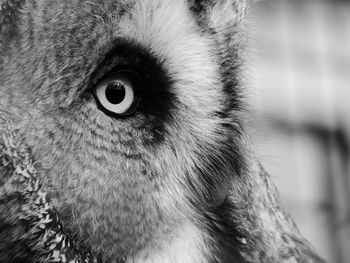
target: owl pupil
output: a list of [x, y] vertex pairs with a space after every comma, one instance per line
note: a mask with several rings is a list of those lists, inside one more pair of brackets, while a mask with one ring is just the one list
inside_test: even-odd
[[106, 97], [108, 101], [112, 104], [120, 104], [124, 99], [126, 94], [124, 85], [118, 82], [113, 82], [109, 84], [108, 83], [105, 93]]

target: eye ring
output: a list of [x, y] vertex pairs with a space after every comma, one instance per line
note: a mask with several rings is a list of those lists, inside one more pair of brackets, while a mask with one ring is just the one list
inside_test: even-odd
[[133, 114], [136, 110], [138, 105], [139, 99], [136, 93], [136, 89], [139, 84], [139, 77], [137, 73], [130, 71], [120, 71], [107, 78], [102, 81], [96, 86], [94, 94], [99, 106], [101, 110], [105, 111], [110, 114], [123, 116], [127, 116]]

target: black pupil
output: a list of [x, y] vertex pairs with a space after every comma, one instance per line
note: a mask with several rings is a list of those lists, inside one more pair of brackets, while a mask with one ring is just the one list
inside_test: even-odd
[[112, 104], [120, 104], [125, 98], [125, 88], [123, 84], [119, 82], [112, 82], [107, 85], [107, 87], [105, 93], [107, 100]]

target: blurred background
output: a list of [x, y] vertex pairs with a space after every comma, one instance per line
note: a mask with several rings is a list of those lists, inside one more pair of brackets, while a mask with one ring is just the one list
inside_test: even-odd
[[321, 256], [331, 263], [350, 263], [350, 1], [330, 0], [260, 0], [255, 2], [251, 14], [252, 18], [249, 37], [250, 44], [247, 70], [250, 90], [247, 92], [251, 111], [251, 133], [257, 156], [272, 175], [281, 193], [283, 202], [295, 219], [302, 233], [313, 245]]

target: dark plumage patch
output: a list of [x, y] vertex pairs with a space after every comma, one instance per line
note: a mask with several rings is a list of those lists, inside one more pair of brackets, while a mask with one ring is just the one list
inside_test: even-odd
[[[217, 49], [217, 54], [220, 70], [220, 75], [223, 82], [223, 90], [227, 99], [225, 105], [226, 106], [225, 110], [228, 112], [233, 110], [237, 111], [243, 108], [242, 97], [242, 84], [240, 78], [242, 67], [244, 61], [239, 52], [243, 49], [244, 42], [239, 27], [242, 22], [235, 21], [234, 17], [225, 28], [216, 28], [210, 25], [210, 10], [219, 2], [210, 0], [190, 0], [189, 2], [190, 8], [196, 20], [200, 30], [205, 34], [210, 35], [215, 42]], [[244, 3], [236, 3], [232, 6], [233, 10]]]
[[1, 1], [0, 6], [0, 73], [1, 71], [1, 66], [2, 62], [1, 53], [8, 49], [9, 41], [15, 36], [18, 29], [17, 27], [17, 23], [19, 19], [19, 15], [21, 8], [25, 1], [23, 0], [4, 0], [6, 1]]
[[207, 220], [207, 230], [214, 238], [214, 243], [210, 246], [212, 246], [212, 257], [209, 263], [240, 263], [245, 261], [240, 253], [243, 249], [243, 244], [239, 241], [245, 238], [246, 234], [238, 230], [237, 227], [232, 219], [232, 214], [229, 212], [234, 210], [234, 205], [225, 199], [223, 203], [219, 206], [213, 207], [206, 212], [205, 217]]
[[[209, 234], [212, 237], [213, 243], [209, 245], [212, 251], [212, 262], [230, 263], [233, 262], [245, 262], [240, 253], [242, 249], [241, 239], [245, 237], [245, 233], [240, 232], [240, 228], [232, 218], [232, 214], [236, 209], [233, 204], [227, 198], [230, 190], [230, 184], [236, 179], [233, 177], [241, 177], [246, 165], [245, 158], [241, 152], [237, 141], [232, 138], [239, 137], [239, 132], [235, 132], [233, 126], [228, 129], [227, 127], [222, 129], [229, 135], [220, 135], [225, 138], [216, 151], [204, 153], [204, 156], [199, 160], [206, 160], [202, 168], [198, 167], [197, 173], [201, 185], [199, 186], [194, 182], [189, 183], [193, 188], [201, 190], [193, 190], [196, 197], [200, 199], [195, 201], [195, 207], [200, 208], [199, 212], [205, 220], [205, 225]], [[206, 202], [202, 201], [207, 198]]]
[[[230, 32], [236, 29], [230, 26], [228, 32], [223, 32], [208, 26], [210, 22], [209, 11], [216, 2], [210, 1], [192, 1], [191, 10], [195, 16], [198, 25], [205, 34], [210, 35], [218, 47], [217, 54], [219, 65], [219, 72], [222, 83], [222, 91], [226, 95], [221, 110], [214, 113], [222, 121], [218, 131], [223, 139], [213, 152], [199, 153], [199, 155], [206, 155], [197, 159], [202, 160], [206, 160], [204, 167], [198, 170], [201, 187], [192, 182], [189, 184], [197, 189], [201, 189], [208, 198], [207, 203], [210, 206], [203, 207], [203, 202], [200, 204], [196, 204], [196, 208], [202, 206], [201, 216], [205, 218], [207, 230], [212, 238], [213, 242], [210, 246], [212, 251], [211, 263], [218, 263], [246, 262], [241, 253], [244, 246], [240, 241], [246, 238], [247, 233], [243, 233], [237, 221], [232, 218], [236, 211], [235, 205], [226, 198], [230, 190], [230, 184], [236, 179], [233, 177], [240, 177], [246, 169], [246, 157], [241, 151], [241, 137], [245, 133], [241, 118], [236, 114], [242, 111], [244, 107], [242, 97], [242, 84], [240, 78], [242, 59], [238, 51], [240, 48], [240, 41], [233, 42], [231, 39], [236, 37], [236, 32]], [[199, 193], [196, 189], [195, 192], [198, 196], [203, 196], [203, 193]]]
[[21, 7], [25, 1], [23, 0], [4, 0], [0, 5], [0, 33], [1, 37], [0, 39], [4, 40], [5, 39], [13, 36], [15, 32], [16, 28], [16, 23], [14, 23], [18, 20], [18, 16]]
[[[104, 57], [97, 67], [97, 70], [92, 75], [90, 79], [90, 91], [94, 89], [98, 82], [104, 79], [111, 77], [119, 71], [124, 70], [130, 70], [136, 72], [139, 76], [139, 80], [135, 91], [140, 100], [136, 113], [140, 113], [147, 118], [146, 124], [150, 126], [154, 135], [154, 139], [153, 143], [161, 142], [163, 139], [165, 124], [172, 121], [172, 112], [175, 112], [177, 102], [177, 98], [175, 93], [172, 89], [173, 84], [168, 72], [165, 69], [163, 65], [165, 62], [158, 59], [151, 51], [140, 45], [120, 39], [118, 39], [113, 47]], [[110, 117], [122, 119], [127, 117], [111, 114], [102, 107], [98, 107]]]
[[208, 15], [207, 17], [208, 11], [214, 4], [215, 6], [215, 1], [211, 0], [190, 0], [188, 1], [190, 8], [191, 12], [195, 15], [197, 23], [202, 27], [204, 26], [207, 27], [208, 23]]
[[188, 3], [189, 1], [191, 11], [192, 11], [198, 14], [201, 13], [206, 10], [211, 6], [214, 4], [212, 0], [189, 0]]

